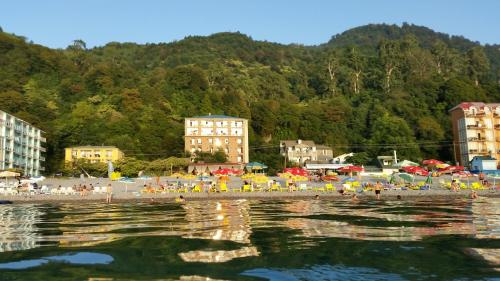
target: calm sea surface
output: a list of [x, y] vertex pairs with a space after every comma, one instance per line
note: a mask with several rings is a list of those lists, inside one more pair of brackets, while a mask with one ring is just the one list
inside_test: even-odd
[[486, 198], [473, 201], [469, 200], [352, 202], [345, 200], [297, 200], [271, 201], [245, 200], [151, 204], [124, 203], [108, 205], [93, 203], [38, 205], [0, 205], [0, 280], [256, 280], [500, 280], [500, 198]]

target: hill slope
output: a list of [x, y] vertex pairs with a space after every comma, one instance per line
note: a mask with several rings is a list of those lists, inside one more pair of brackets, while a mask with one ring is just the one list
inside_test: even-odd
[[304, 138], [333, 146], [335, 152], [364, 151], [362, 162], [396, 148], [403, 157], [416, 160], [429, 156], [450, 159], [450, 127], [447, 110], [459, 102], [469, 100], [500, 101], [499, 77], [500, 53], [498, 46], [482, 46], [466, 39], [435, 32], [427, 28], [410, 25], [397, 26], [369, 25], [344, 32], [323, 45], [310, 47], [255, 41], [241, 33], [220, 33], [205, 37], [191, 36], [177, 42], [161, 44], [110, 43], [103, 47], [86, 49], [84, 42], [78, 41], [64, 50], [54, 50], [28, 42], [23, 38], [0, 32], [0, 108], [36, 124], [46, 131], [49, 144], [49, 171], [58, 170], [62, 163], [64, 147], [81, 144], [102, 144], [119, 146], [127, 155], [145, 159], [183, 155], [183, 117], [207, 113], [235, 115], [251, 119], [251, 158], [277, 167], [281, 164], [276, 145], [280, 139]]

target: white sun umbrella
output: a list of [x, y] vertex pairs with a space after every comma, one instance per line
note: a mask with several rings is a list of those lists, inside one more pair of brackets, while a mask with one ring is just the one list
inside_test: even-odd
[[134, 183], [136, 182], [132, 179], [128, 177], [124, 177], [120, 178], [119, 182], [124, 183], [125, 183], [125, 193], [129, 192], [128, 191], [128, 184], [133, 183]]

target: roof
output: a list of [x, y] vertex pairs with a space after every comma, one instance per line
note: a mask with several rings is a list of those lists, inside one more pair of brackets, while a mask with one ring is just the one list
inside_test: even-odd
[[456, 109], [468, 110], [471, 107], [476, 107], [481, 109], [485, 107], [488, 107], [495, 108], [500, 106], [500, 103], [493, 103], [475, 102], [463, 102], [461, 103], [449, 110], [450, 111], [452, 111]]
[[332, 150], [332, 148], [328, 146], [324, 145], [316, 145], [316, 149], [319, 150]]
[[496, 160], [496, 159], [490, 156], [474, 156], [472, 160], [473, 162], [475, 159], [480, 160]]
[[97, 149], [108, 148], [117, 149], [117, 147], [115, 146], [99, 146], [83, 145], [85, 146], [80, 146], [66, 147], [70, 149], [74, 149], [89, 148], [94, 149], [99, 148]]
[[208, 114], [210, 115], [198, 116], [190, 117], [188, 118], [195, 119], [229, 119], [239, 119], [246, 120], [246, 119], [238, 117], [229, 116], [225, 115], [214, 115]]
[[296, 146], [300, 145], [305, 146], [315, 146], [315, 145], [314, 141], [308, 140], [301, 140], [301, 142], [299, 145], [298, 140], [281, 140], [280, 143], [281, 143], [288, 147]]

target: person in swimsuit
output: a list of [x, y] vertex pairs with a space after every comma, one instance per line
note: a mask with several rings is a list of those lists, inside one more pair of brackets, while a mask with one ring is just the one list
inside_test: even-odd
[[377, 199], [380, 200], [380, 194], [382, 189], [382, 185], [378, 180], [375, 185], [375, 188], [374, 188], [376, 196]]
[[112, 188], [111, 184], [108, 184], [106, 188], [106, 203], [111, 203], [112, 199]]

